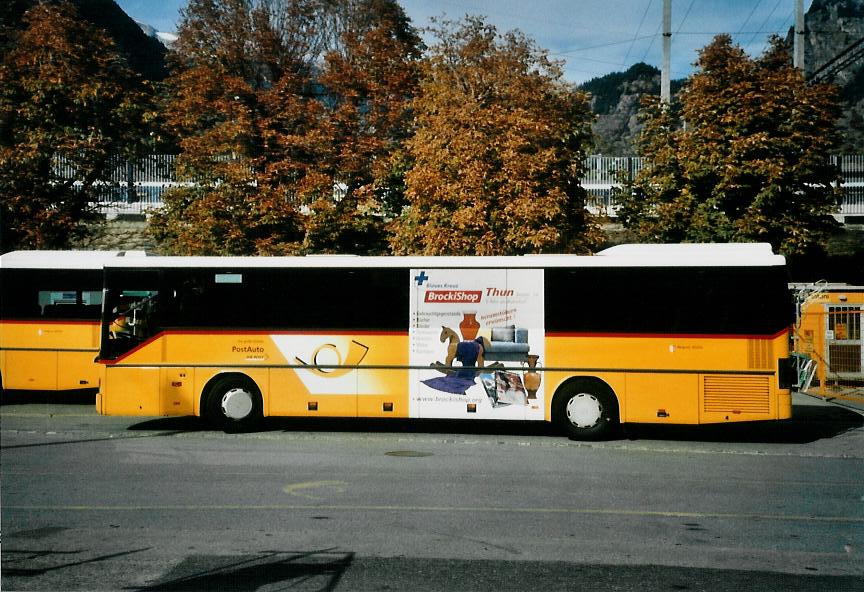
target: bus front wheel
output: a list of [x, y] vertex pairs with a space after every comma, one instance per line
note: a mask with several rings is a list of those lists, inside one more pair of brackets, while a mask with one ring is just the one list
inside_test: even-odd
[[225, 430], [247, 429], [256, 425], [262, 416], [262, 401], [260, 392], [255, 383], [246, 377], [228, 376], [217, 379], [207, 393], [203, 407], [205, 420], [214, 427]]
[[595, 440], [608, 437], [618, 425], [618, 409], [616, 397], [608, 386], [598, 381], [578, 380], [564, 386], [555, 397], [553, 403], [556, 420], [570, 438], [582, 440]]

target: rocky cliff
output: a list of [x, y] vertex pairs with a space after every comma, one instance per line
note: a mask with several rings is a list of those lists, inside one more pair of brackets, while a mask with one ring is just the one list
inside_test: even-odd
[[[594, 153], [625, 156], [634, 154], [633, 142], [639, 131], [637, 116], [641, 96], [645, 94], [659, 95], [660, 71], [646, 64], [636, 64], [625, 72], [614, 73], [586, 82], [581, 88], [592, 94], [592, 103], [597, 119], [594, 125]], [[864, 39], [864, 0], [814, 0], [805, 17], [805, 75], [811, 77], [822, 67], [855, 43]], [[864, 153], [864, 42], [858, 48], [863, 56], [835, 74], [829, 79], [840, 87], [842, 102], [842, 117], [838, 123], [839, 153]], [[682, 81], [673, 81], [673, 93], [680, 88]], [[790, 29], [787, 38], [791, 46], [794, 31]]]

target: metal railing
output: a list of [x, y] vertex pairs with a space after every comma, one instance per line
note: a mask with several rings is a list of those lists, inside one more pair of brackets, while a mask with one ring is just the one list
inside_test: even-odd
[[[152, 154], [134, 160], [128, 160], [121, 157], [115, 157], [111, 159], [107, 172], [101, 181], [95, 184], [96, 206], [100, 211], [107, 213], [127, 213], [138, 214], [163, 206], [162, 195], [170, 188], [186, 184], [176, 180], [175, 169], [176, 155], [168, 154]], [[61, 179], [74, 178], [77, 172], [73, 164], [63, 159], [58, 159], [54, 165], [54, 173]], [[76, 181], [73, 185], [81, 187], [82, 181]]]
[[[162, 206], [162, 195], [170, 188], [190, 184], [177, 181], [175, 170], [177, 156], [170, 154], [152, 154], [133, 161], [127, 161], [121, 158], [114, 159], [109, 169], [108, 179], [98, 185], [96, 206], [101, 210], [110, 213], [142, 213]], [[622, 178], [632, 179], [647, 163], [647, 159], [642, 157], [612, 157], [593, 154], [585, 159], [581, 183], [589, 195], [588, 208], [594, 213], [612, 217], [616, 215], [613, 191], [620, 183]], [[831, 162], [839, 166], [843, 180], [844, 197], [836, 217], [842, 221], [848, 216], [864, 216], [864, 154], [831, 156]], [[72, 178], [75, 172], [72, 166], [59, 160], [55, 165], [55, 174], [65, 179]]]
[[838, 217], [843, 220], [848, 216], [864, 217], [864, 155], [858, 154], [854, 155], [831, 156], [832, 163], [839, 166], [843, 180], [842, 185], [844, 192], [843, 199]]
[[[593, 213], [615, 218], [616, 210], [612, 191], [620, 185], [621, 176], [631, 180], [648, 163], [645, 157], [610, 157], [595, 155], [586, 158], [584, 164], [585, 171], [582, 178], [582, 185], [589, 193], [588, 209]], [[838, 212], [833, 215], [843, 223], [847, 217], [864, 217], [864, 154], [830, 156], [832, 164], [839, 167], [842, 179], [843, 197]]]

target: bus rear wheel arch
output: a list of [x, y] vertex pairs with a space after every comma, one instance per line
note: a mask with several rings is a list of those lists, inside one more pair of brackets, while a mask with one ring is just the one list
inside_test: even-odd
[[201, 399], [201, 414], [207, 424], [215, 428], [227, 431], [250, 429], [259, 423], [263, 415], [263, 402], [260, 390], [252, 379], [243, 374], [232, 373], [215, 376], [207, 385]]
[[612, 389], [603, 381], [593, 378], [574, 378], [564, 384], [557, 390], [552, 403], [552, 419], [570, 438], [582, 440], [596, 440], [609, 437], [619, 426], [619, 409], [617, 397]]

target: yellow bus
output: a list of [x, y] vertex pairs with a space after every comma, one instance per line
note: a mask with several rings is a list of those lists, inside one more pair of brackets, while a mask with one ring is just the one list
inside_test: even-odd
[[556, 422], [575, 438], [603, 438], [619, 423], [691, 424], [781, 419], [791, 416], [789, 333], [793, 312], [784, 259], [772, 253], [769, 245], [622, 245], [591, 256], [547, 255], [508, 257], [367, 257], [341, 256], [278, 258], [155, 257], [137, 261], [108, 261], [105, 265], [105, 296], [100, 359], [104, 367], [96, 406], [103, 415], [196, 415], [221, 428], [245, 427], [266, 416], [322, 416], [541, 420]]
[[95, 362], [99, 347], [104, 261], [122, 256], [125, 252], [111, 251], [16, 251], [0, 255], [0, 378], [3, 390], [30, 390], [55, 391], [97, 388], [100, 368]]

